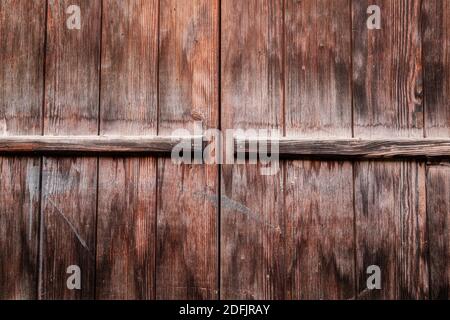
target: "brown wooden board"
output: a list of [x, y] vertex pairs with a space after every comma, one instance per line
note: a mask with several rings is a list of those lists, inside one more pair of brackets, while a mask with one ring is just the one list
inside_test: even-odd
[[[357, 295], [358, 299], [419, 299], [428, 297], [428, 263], [426, 246], [425, 177], [424, 165], [414, 162], [362, 162], [355, 165], [355, 188]], [[377, 0], [375, 1], [352, 1], [353, 41], [353, 86], [354, 130], [355, 138], [394, 137], [423, 137], [422, 73], [422, 60], [420, 21], [420, 0]], [[366, 281], [369, 276], [366, 269], [371, 265], [378, 265], [381, 270], [381, 290], [368, 290]], [[378, 5], [381, 10], [381, 29], [369, 30], [366, 23], [368, 16], [367, 9], [369, 5]]]
[[[288, 161], [276, 176], [261, 176], [260, 167], [248, 164], [243, 168], [224, 166], [222, 190], [222, 293], [225, 298], [350, 298], [354, 292], [352, 208], [352, 172], [350, 163], [321, 165], [315, 162]], [[286, 136], [299, 136], [312, 135], [316, 137], [331, 136], [334, 128], [337, 135], [351, 137], [350, 52], [350, 8], [347, 1], [319, 2], [315, 1], [289, 2], [263, 2], [251, 1], [242, 7], [230, 2], [222, 3], [222, 47], [227, 49], [222, 51], [222, 126], [226, 128], [283, 128], [284, 116], [286, 120]], [[307, 264], [312, 252], [320, 263], [327, 254], [323, 272], [319, 277], [316, 270], [321, 267]], [[309, 193], [320, 195], [315, 207], [307, 206], [301, 211], [302, 205], [308, 203]], [[330, 213], [335, 197], [341, 197], [344, 210]], [[339, 195], [327, 188], [331, 171], [339, 177], [334, 179]], [[331, 239], [343, 240], [341, 249], [333, 250], [328, 244]], [[303, 243], [300, 235], [307, 234], [318, 235]], [[323, 15], [321, 22], [311, 23], [309, 17]], [[343, 7], [347, 14], [334, 15], [334, 11]], [[323, 235], [317, 224], [323, 219]], [[320, 86], [326, 86], [329, 90], [321, 90]], [[332, 228], [341, 223], [343, 228]], [[350, 236], [340, 239], [339, 234]], [[284, 95], [286, 107], [283, 114]], [[340, 272], [333, 275], [334, 268]], [[310, 181], [302, 185], [299, 181]], [[312, 191], [309, 184], [316, 186]], [[335, 225], [330, 221], [340, 221]], [[327, 67], [333, 62], [333, 68]], [[339, 28], [345, 31], [338, 33]]]
[[[217, 297], [217, 165], [175, 165], [170, 158], [160, 158], [158, 161], [157, 234], [156, 269], [156, 299], [213, 299]], [[195, 121], [200, 121], [204, 129], [218, 126], [218, 120], [218, 1], [204, 0], [184, 1], [164, 0], [160, 2], [159, 59], [159, 133], [163, 135], [171, 135], [175, 129], [183, 128], [193, 130]]]
[[[43, 163], [42, 184], [41, 250], [39, 295], [41, 299], [94, 299], [95, 265], [96, 201], [97, 177], [97, 159], [92, 157], [82, 158], [46, 158]], [[44, 131], [45, 135], [96, 135], [98, 131], [99, 72], [100, 46], [100, 26], [101, 2], [85, 0], [66, 1], [49, 0], [48, 7], [45, 89]], [[70, 5], [78, 5], [81, 10], [81, 29], [68, 30], [66, 22], [69, 16], [66, 11]], [[70, 265], [78, 265], [81, 270], [81, 290], [69, 290], [66, 281], [70, 275], [66, 271]]]
[[312, 138], [323, 137], [351, 137], [352, 118], [351, 98], [351, 38], [350, 3], [346, 0], [333, 0], [303, 1], [287, 0], [285, 16], [285, 50], [286, 108], [285, 112], [286, 122], [286, 136], [300, 136]]
[[[361, 162], [356, 164], [355, 199], [356, 221], [358, 288], [358, 299], [426, 299], [428, 295], [428, 259], [426, 221], [425, 186], [425, 164], [412, 162]], [[381, 289], [368, 290], [366, 283], [368, 277], [367, 268], [372, 265], [380, 266], [381, 273]]]
[[[286, 161], [285, 192], [286, 240], [288, 289], [289, 297], [295, 299], [348, 299], [354, 297], [354, 260], [352, 174], [352, 164], [347, 162]], [[285, 60], [285, 97], [286, 101], [285, 118], [285, 129], [287, 137], [295, 136], [320, 138], [327, 137], [352, 137], [352, 116], [351, 97], [351, 39], [350, 2], [345, 0], [321, 1], [286, 1], [285, 16], [286, 49]]]
[[[353, 38], [352, 36], [353, 50], [352, 55], [353, 77], [354, 137], [387, 137], [391, 136], [416, 137], [423, 137], [422, 70], [422, 59], [420, 21], [421, 0], [353, 0], [352, 4]], [[381, 29], [369, 30], [367, 26], [367, 8], [371, 5], [379, 5], [381, 12]]]
[[[32, 134], [41, 134], [43, 89], [43, 79], [45, 24], [45, 1], [7, 0], [0, 2], [0, 136]], [[40, 158], [16, 157], [0, 157], [0, 299], [37, 299], [38, 260], [39, 194]]]
[[288, 260], [287, 278], [288, 290], [291, 299], [349, 299], [353, 297], [355, 288], [354, 265], [354, 245], [352, 179], [352, 164], [348, 162], [291, 161], [287, 163], [286, 176], [286, 236]]
[[449, 71], [450, 67], [450, 2], [445, 0], [430, 0], [426, 1], [422, 1], [422, 25], [423, 41], [424, 85], [425, 126], [425, 133], [426, 137], [450, 137], [450, 75]]
[[431, 299], [439, 299], [446, 300], [450, 299], [450, 163], [443, 164], [441, 165], [434, 165], [427, 168], [427, 205], [428, 227], [429, 246], [430, 256], [430, 295]]
[[[156, 158], [99, 158], [99, 178], [97, 248], [96, 299], [153, 299], [155, 295], [156, 197]], [[157, 97], [158, 1], [129, 1], [116, 0], [103, 2], [101, 97], [101, 112], [100, 135], [156, 135], [157, 125]]]
[[[221, 199], [221, 235], [220, 239], [221, 261], [221, 299], [281, 299], [285, 297], [285, 266], [282, 243], [284, 234], [283, 193], [283, 175], [281, 170], [274, 176], [263, 176], [260, 172], [261, 167], [253, 164], [239, 165], [226, 164], [222, 168]], [[283, 10], [282, 1], [264, 1], [254, 0], [242, 2], [233, 0], [221, 2], [221, 129], [282, 129], [282, 99], [283, 95], [282, 76], [282, 36]]]
[[[442, 0], [422, 1], [422, 20], [424, 67], [424, 101], [426, 114], [425, 123], [425, 137], [450, 137], [450, 5], [448, 1]], [[440, 165], [435, 165], [427, 167], [427, 207], [430, 266], [430, 298], [448, 300], [450, 296], [450, 180], [450, 166], [447, 162]]]

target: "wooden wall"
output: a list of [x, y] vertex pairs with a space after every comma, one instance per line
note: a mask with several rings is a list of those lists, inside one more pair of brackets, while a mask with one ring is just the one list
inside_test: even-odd
[[[449, 299], [450, 293], [450, 166], [448, 161], [359, 161], [299, 159], [283, 160], [276, 175], [260, 175], [261, 164], [223, 165], [174, 164], [169, 157], [139, 156], [120, 157], [0, 155], [0, 299]], [[168, 135], [180, 128], [192, 130], [197, 122], [204, 128], [278, 129], [285, 137], [316, 138], [450, 138], [450, 3], [446, 0], [150, 0], [0, 0], [0, 136], [33, 135]], [[382, 290], [366, 290], [367, 266], [375, 264], [382, 270]], [[67, 267], [71, 265], [81, 266], [82, 290], [67, 290]], [[367, 7], [373, 3], [381, 7], [381, 30], [367, 30]], [[81, 30], [66, 29], [67, 6], [78, 5], [81, 9]]]

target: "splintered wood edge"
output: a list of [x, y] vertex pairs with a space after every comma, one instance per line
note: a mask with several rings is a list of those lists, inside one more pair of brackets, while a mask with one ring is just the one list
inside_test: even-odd
[[[291, 138], [267, 139], [235, 138], [234, 152], [247, 155], [259, 153], [259, 146], [265, 145], [269, 153], [281, 157], [295, 158], [308, 157], [376, 159], [403, 158], [450, 158], [450, 139], [364, 139], [299, 139]], [[172, 137], [168, 136], [1, 136], [0, 141], [0, 154], [94, 154], [99, 155], [106, 154], [170, 154], [175, 146], [183, 142], [190, 147], [192, 152], [201, 152], [208, 143], [202, 136]]]

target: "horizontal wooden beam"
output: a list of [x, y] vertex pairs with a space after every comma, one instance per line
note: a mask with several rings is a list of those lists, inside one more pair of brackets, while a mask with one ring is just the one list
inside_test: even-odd
[[0, 154], [20, 154], [24, 153], [41, 154], [79, 154], [83, 155], [88, 154], [165, 154], [170, 153], [175, 146], [182, 142], [189, 144], [193, 152], [201, 152], [203, 148], [202, 144], [194, 143], [195, 139], [202, 141], [202, 136], [178, 137], [150, 136], [4, 136], [0, 137]]
[[[267, 149], [281, 158], [300, 158], [304, 157], [335, 158], [385, 159], [394, 158], [450, 158], [450, 139], [305, 139], [283, 138], [278, 140], [270, 139], [252, 139], [236, 138], [235, 143], [235, 153], [253, 154], [258, 153], [258, 146], [263, 143], [267, 143]], [[200, 152], [207, 142], [203, 141], [202, 146], [198, 142], [202, 136], [175, 137], [153, 136], [0, 136], [0, 154], [48, 154], [77, 155], [94, 154], [98, 155], [119, 154], [169, 154], [176, 145], [183, 142], [191, 147], [192, 152]]]
[[236, 148], [237, 152], [244, 152], [247, 154], [254, 154], [257, 150], [257, 142], [267, 143], [267, 150], [273, 150], [272, 144], [276, 144], [275, 151], [281, 158], [286, 157], [290, 158], [307, 157], [332, 158], [350, 158], [373, 159], [406, 158], [450, 158], [450, 139], [388, 139], [309, 139], [281, 138], [276, 140], [258, 139], [238, 139]]

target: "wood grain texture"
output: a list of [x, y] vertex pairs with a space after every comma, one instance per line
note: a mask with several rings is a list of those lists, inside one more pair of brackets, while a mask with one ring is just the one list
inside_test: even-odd
[[204, 143], [199, 145], [196, 141], [202, 137], [189, 136], [179, 137], [149, 136], [6, 136], [0, 138], [0, 154], [22, 153], [43, 154], [68, 154], [85, 155], [98, 154], [102, 155], [121, 154], [160, 154], [165, 155], [170, 154], [173, 148], [179, 144], [190, 147], [192, 152], [202, 152]]
[[[35, 134], [41, 134], [41, 122], [43, 91], [44, 40], [45, 34], [45, 1], [6, 0], [0, 2], [0, 136]], [[0, 299], [33, 299], [37, 298], [39, 202], [39, 190], [40, 162], [39, 158], [0, 157]]]
[[[428, 299], [429, 285], [428, 253], [427, 246], [425, 184], [425, 167], [424, 163], [406, 162], [360, 162], [355, 164], [355, 202], [357, 249], [357, 277], [358, 299]], [[369, 276], [366, 272], [369, 265], [378, 265], [381, 270], [381, 290], [367, 290], [366, 281]]]
[[[100, 158], [99, 163], [99, 194], [98, 207], [96, 299], [155, 299], [156, 197], [156, 158], [143, 158]], [[137, 135], [157, 135], [157, 97], [158, 1], [128, 1], [114, 0], [103, 2], [103, 22], [101, 110], [100, 131], [102, 135], [130, 134]], [[141, 143], [146, 137], [136, 137], [135, 142]]]
[[[272, 154], [277, 154], [281, 157], [300, 157], [371, 159], [409, 158], [417, 159], [424, 158], [450, 158], [450, 139], [441, 138], [431, 139], [414, 139], [410, 138], [386, 139], [329, 139], [323, 138], [319, 139], [297, 138], [260, 138], [256, 139], [237, 137], [234, 144], [234, 152], [238, 154], [257, 155], [259, 151], [257, 145], [266, 144], [268, 150], [272, 150]], [[203, 140], [202, 144], [197, 143], [201, 136], [166, 137], [162, 136], [5, 136], [0, 138], [0, 154], [67, 154], [88, 155], [93, 154], [106, 155], [115, 154], [119, 155], [148, 154], [153, 154], [161, 156], [168, 156], [177, 145], [189, 146], [192, 153], [202, 152], [211, 141]]]
[[[423, 299], [428, 297], [429, 288], [428, 277], [428, 259], [426, 247], [425, 176], [424, 165], [416, 162], [363, 162], [355, 164], [355, 196], [357, 272], [357, 299]], [[354, 134], [355, 138], [374, 138], [423, 137], [422, 68], [421, 30], [420, 22], [421, 0], [404, 1], [384, 0], [380, 1], [352, 1], [353, 31], [353, 78]], [[367, 290], [366, 281], [369, 275], [365, 272], [371, 264], [381, 266], [382, 290]], [[369, 15], [365, 12], [369, 5], [379, 5], [381, 10], [381, 30], [367, 30], [366, 21]]]
[[97, 240], [96, 299], [154, 299], [155, 251], [155, 210], [156, 188], [155, 184], [156, 160], [152, 158], [127, 158], [113, 159], [106, 158], [100, 159]]
[[423, 43], [424, 71], [424, 87], [425, 123], [426, 124], [425, 133], [427, 137], [450, 137], [450, 30], [450, 5], [449, 1], [441, 0], [430, 0], [428, 1], [422, 1], [422, 21]]
[[350, 3], [346, 0], [333, 0], [305, 1], [287, 0], [286, 4], [285, 21], [285, 62], [286, 68], [285, 72], [286, 86], [285, 90], [286, 100], [285, 114], [286, 118], [286, 136], [328, 137], [332, 136], [351, 137], [352, 123], [351, 94], [351, 40]]
[[44, 49], [45, 27], [45, 1], [5, 0], [0, 2], [0, 32], [1, 36], [0, 51], [0, 135], [12, 135], [41, 134], [41, 125]]
[[0, 277], [0, 299], [37, 299], [38, 255], [39, 196], [40, 159], [34, 158], [1, 157], [0, 162]]
[[[157, 236], [156, 277], [156, 299], [213, 299], [217, 297], [217, 201], [213, 200], [217, 192], [217, 165], [178, 165], [173, 163], [171, 159], [158, 159]], [[160, 5], [159, 78], [159, 134], [168, 135], [174, 130], [181, 128], [192, 130], [196, 121], [201, 121], [203, 128], [217, 127], [218, 123], [218, 1], [202, 0], [188, 1], [162, 0]]]
[[352, 179], [352, 164], [348, 162], [334, 162], [294, 161], [287, 164], [286, 175], [286, 207], [285, 211], [286, 219], [286, 248], [288, 267], [286, 271], [289, 297], [293, 299], [351, 299], [354, 295], [355, 282], [354, 275], [354, 245]]
[[[283, 175], [281, 171], [272, 176], [262, 176], [260, 172], [261, 167], [253, 164], [239, 165], [222, 165], [221, 206], [221, 236], [220, 240], [221, 252], [221, 299], [283, 299], [285, 295], [285, 275], [284, 248], [282, 244], [284, 230], [283, 219]], [[283, 64], [282, 52], [283, 10], [282, 1], [265, 1], [253, 0], [244, 2], [232, 0], [221, 2], [222, 31], [221, 36], [221, 97], [222, 129], [282, 129], [282, 117], [283, 89], [282, 72]]]
[[[353, 83], [354, 129], [355, 137], [385, 137], [392, 133], [396, 136], [413, 137], [423, 137], [422, 70], [422, 57], [420, 23], [420, 0], [356, 0], [352, 2], [353, 38]], [[369, 16], [366, 12], [369, 5], [378, 5], [381, 10], [381, 30], [369, 30], [365, 24]]]
[[[96, 183], [96, 168], [97, 162], [95, 158], [86, 159], [74, 158], [44, 158], [42, 177], [42, 196], [40, 264], [40, 275], [39, 298], [47, 300], [60, 299], [94, 299], [95, 255], [95, 243]], [[81, 270], [81, 290], [69, 290], [65, 284], [70, 274], [65, 273], [70, 265], [78, 265]]]
[[[94, 299], [95, 271], [96, 198], [97, 182], [97, 158], [44, 158], [42, 182], [41, 247], [39, 298], [44, 299]], [[101, 2], [84, 0], [78, 1], [55, 1], [49, 0], [48, 6], [47, 44], [45, 94], [44, 133], [48, 135], [96, 135], [98, 131], [98, 124], [100, 29]], [[81, 10], [81, 30], [69, 30], [66, 26], [66, 9], [71, 5], [78, 5]], [[68, 276], [66, 269], [71, 265], [78, 265], [81, 269], [81, 290], [68, 290], [66, 283]]]
[[[354, 260], [352, 176], [352, 164], [347, 162], [286, 161], [285, 184], [286, 245], [287, 258], [288, 294], [291, 299], [348, 299], [354, 297]], [[337, 136], [351, 138], [351, 126], [351, 41], [350, 2], [341, 0], [325, 1], [286, 1], [286, 57], [285, 74], [286, 90], [285, 131], [288, 139], [292, 136], [331, 138]]]
[[[44, 125], [44, 134], [49, 135], [79, 135], [96, 134], [98, 130], [99, 71], [100, 49], [100, 28], [101, 0], [78, 0], [74, 1], [68, 0], [49, 0], [48, 7], [47, 38], [45, 80], [46, 89], [45, 94]], [[67, 29], [66, 21], [70, 15], [65, 12], [70, 5], [79, 5], [81, 12], [81, 29]]]
[[439, 157], [446, 158], [450, 158], [450, 139], [407, 139], [403, 138], [395, 139], [323, 139], [296, 138], [286, 137], [279, 139], [254, 139], [238, 138], [235, 142], [235, 147], [236, 153], [256, 154], [259, 152], [257, 146], [261, 144], [266, 144], [268, 150], [274, 150], [273, 153], [283, 157], [299, 158], [303, 157], [328, 158], [377, 159], [404, 158], [412, 158], [414, 159]]
[[446, 300], [450, 299], [450, 166], [447, 162], [447, 165], [441, 165], [431, 166], [427, 168], [427, 210], [429, 239], [430, 261], [430, 295], [431, 299], [439, 299]]

